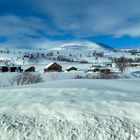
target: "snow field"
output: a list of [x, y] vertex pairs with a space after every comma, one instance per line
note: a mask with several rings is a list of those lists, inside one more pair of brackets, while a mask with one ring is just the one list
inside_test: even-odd
[[136, 140], [140, 139], [140, 93], [139, 80], [95, 80], [78, 80], [60, 80], [50, 81], [40, 84], [9, 88], [0, 90], [0, 136], [2, 140], [11, 140], [11, 137], [16, 140], [21, 140], [25, 139], [30, 140], [71, 140], [94, 140], [92, 139], [101, 140]]

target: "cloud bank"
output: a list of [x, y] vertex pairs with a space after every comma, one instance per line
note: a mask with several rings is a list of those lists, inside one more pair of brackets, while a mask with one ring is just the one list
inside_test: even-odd
[[40, 40], [44, 39], [49, 40], [65, 39], [64, 36], [68, 36], [68, 38], [73, 39], [79, 39], [87, 37], [101, 36], [106, 35], [110, 35], [114, 37], [120, 37], [126, 35], [132, 37], [140, 37], [140, 12], [139, 8], [140, 2], [139, 0], [95, 0], [59, 0], [61, 1], [55, 0], [30, 0], [32, 1], [24, 0], [19, 1], [15, 0], [11, 1], [12, 0], [1, 0], [0, 5], [1, 12], [0, 17], [0, 37], [5, 37], [8, 42], [15, 42], [15, 45], [20, 39], [21, 44], [26, 42], [29, 43], [36, 40], [36, 39]]

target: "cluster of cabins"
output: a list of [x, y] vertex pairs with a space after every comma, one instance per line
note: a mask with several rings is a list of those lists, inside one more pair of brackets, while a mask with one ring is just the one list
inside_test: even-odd
[[[55, 72], [53, 71], [58, 72], [62, 72], [62, 66], [59, 64], [55, 62], [48, 64], [44, 69], [44, 73], [51, 72]], [[90, 68], [86, 71], [84, 72], [97, 72], [103, 74], [111, 74], [112, 73], [111, 69], [99, 66], [92, 66], [94, 67]], [[65, 69], [67, 72], [73, 71], [75, 71], [79, 70], [75, 67], [72, 66]]]
[[24, 70], [20, 68], [22, 67], [21, 66], [9, 65], [7, 66], [0, 66], [0, 72], [22, 72]]
[[[7, 65], [0, 66], [0, 72], [24, 72], [22, 71], [27, 72], [35, 72], [35, 67], [33, 66], [31, 66], [24, 70], [21, 68], [21, 66], [16, 65], [12, 64], [14, 65], [9, 65], [5, 66]], [[63, 70], [62, 71], [62, 66], [59, 64], [55, 62], [49, 64], [45, 67], [44, 68], [44, 73], [51, 72], [62, 72]], [[92, 66], [92, 67], [85, 71], [86, 72], [97, 72], [103, 74], [109, 74], [111, 73], [111, 69], [98, 66]], [[72, 66], [65, 69], [67, 72], [73, 71], [75, 71], [79, 70], [75, 67]]]
[[[33, 66], [26, 68], [28, 69], [23, 70], [21, 67], [21, 66], [16, 65], [12, 64], [14, 65], [4, 65], [0, 66], [0, 72], [24, 72], [22, 71], [27, 72], [35, 72], [35, 67]], [[62, 66], [59, 64], [55, 62], [48, 64], [44, 69], [44, 73], [51, 72], [62, 72]], [[87, 70], [86, 72], [99, 72], [104, 74], [108, 74], [112, 72], [111, 71], [109, 68], [102, 68], [98, 66], [94, 67], [93, 67]], [[74, 70], [77, 71], [77, 68], [72, 66], [65, 69], [67, 70], [65, 71], [69, 72]]]
[[0, 72], [24, 72], [22, 71], [29, 72], [35, 72], [35, 67], [32, 66], [24, 70], [21, 68], [21, 66], [13, 64], [8, 65], [4, 64], [1, 64], [0, 67]]
[[[21, 68], [21, 66], [13, 64], [8, 65], [4, 64], [0, 65], [0, 72], [24, 72], [22, 71], [27, 72], [35, 72], [35, 67], [33, 66], [31, 66], [24, 70]], [[62, 72], [62, 66], [59, 64], [55, 62], [48, 64], [44, 69], [44, 73], [49, 72]], [[70, 67], [65, 70], [67, 71], [76, 70], [78, 69], [74, 67]]]
[[[55, 62], [48, 64], [44, 69], [44, 73], [49, 72], [54, 72], [54, 71], [58, 72], [62, 72], [62, 66], [59, 64]], [[68, 72], [73, 70], [77, 70], [77, 68], [72, 66], [73, 67], [70, 67], [66, 68], [66, 72], [67, 70]]]
[[86, 72], [93, 72], [102, 74], [106, 74], [106, 75], [111, 73], [111, 69], [107, 68], [95, 67], [93, 67], [87, 70], [89, 71]]

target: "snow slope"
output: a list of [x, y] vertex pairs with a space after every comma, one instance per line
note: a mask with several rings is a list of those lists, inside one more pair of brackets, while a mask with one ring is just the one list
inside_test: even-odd
[[80, 52], [89, 51], [98, 51], [96, 52], [100, 51], [98, 52], [105, 51], [103, 52], [108, 51], [110, 51], [108, 50], [112, 51], [112, 48], [105, 46], [104, 46], [100, 44], [94, 43], [96, 42], [82, 41], [78, 41], [74, 42], [66, 43], [54, 48], [52, 48], [52, 50], [65, 51], [71, 51], [69, 50], [74, 51], [80, 51], [78, 52], [82, 51]]
[[22, 139], [33, 140], [43, 140], [41, 139], [50, 140], [111, 140], [136, 140], [140, 139], [140, 94], [139, 79], [135, 80], [130, 79], [120, 80], [76, 80], [63, 80], [49, 81], [42, 84], [30, 85], [26, 86], [9, 88], [0, 90], [0, 134], [1, 140], [6, 140], [17, 139], [24, 140]]

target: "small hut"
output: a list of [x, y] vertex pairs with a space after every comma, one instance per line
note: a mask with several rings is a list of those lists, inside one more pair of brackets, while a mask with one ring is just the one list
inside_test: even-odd
[[8, 72], [8, 67], [6, 66], [0, 66], [0, 72]]
[[107, 68], [102, 68], [101, 70], [100, 68], [100, 73], [103, 74], [107, 75], [111, 73], [111, 70]]
[[25, 72], [35, 72], [35, 68], [36, 67], [32, 66], [26, 69], [25, 68]]
[[44, 73], [49, 72], [61, 72], [62, 70], [62, 66], [55, 62], [48, 64], [44, 69]]
[[8, 72], [8, 66], [4, 63], [6, 62], [1, 61], [0, 64], [0, 72]]
[[77, 71], [77, 68], [72, 66], [72, 67], [65, 68], [67, 69], [65, 70], [69, 72], [72, 71]]

